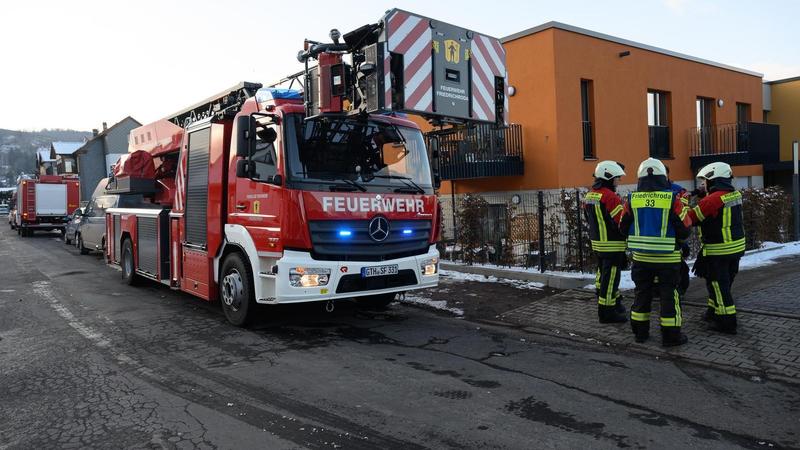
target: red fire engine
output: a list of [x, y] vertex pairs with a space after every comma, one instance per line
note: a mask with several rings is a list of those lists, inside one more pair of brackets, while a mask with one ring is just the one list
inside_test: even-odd
[[37, 230], [45, 231], [56, 230], [63, 231], [70, 216], [79, 205], [80, 197], [79, 181], [75, 176], [65, 175], [40, 175], [36, 177], [21, 177], [18, 181], [16, 196], [16, 211], [13, 225], [17, 230], [18, 234], [24, 237], [30, 236]]
[[[440, 124], [504, 121], [505, 56], [499, 40], [400, 10], [392, 10], [378, 22], [343, 35], [332, 29], [332, 43], [307, 42], [298, 57], [306, 69], [288, 79], [289, 90], [245, 82], [171, 116], [131, 131], [128, 156], [118, 163], [109, 192], [142, 195], [148, 200], [138, 208], [107, 209], [107, 261], [120, 265], [125, 282], [148, 278], [208, 300], [220, 299], [228, 321], [239, 326], [250, 321], [255, 305], [323, 301], [353, 298], [379, 305], [391, 302], [399, 292], [435, 286], [438, 280], [438, 207], [435, 193], [437, 146], [434, 139], [429, 150], [417, 125], [403, 116], [412, 112]], [[290, 89], [295, 81], [303, 86], [302, 92]]]

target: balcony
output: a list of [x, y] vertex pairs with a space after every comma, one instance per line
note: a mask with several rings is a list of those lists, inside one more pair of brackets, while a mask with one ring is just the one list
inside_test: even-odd
[[719, 161], [734, 165], [766, 164], [777, 162], [779, 158], [779, 129], [777, 125], [752, 122], [740, 123], [694, 128], [689, 129], [690, 160], [692, 169], [696, 170], [712, 162]]
[[480, 125], [468, 128], [462, 127], [447, 128], [426, 133], [426, 142], [432, 137], [438, 137], [439, 141], [440, 163], [440, 175], [443, 180], [457, 180], [503, 176], [518, 176], [523, 175], [523, 154], [521, 124], [512, 124], [508, 126], [498, 127], [494, 125]]

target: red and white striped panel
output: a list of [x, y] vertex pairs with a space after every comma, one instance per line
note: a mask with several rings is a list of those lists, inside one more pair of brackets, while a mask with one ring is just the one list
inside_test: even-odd
[[432, 82], [432, 61], [431, 57], [432, 39], [432, 32], [427, 19], [409, 14], [403, 11], [396, 11], [387, 19], [388, 25], [387, 39], [389, 51], [402, 54], [404, 58], [404, 77], [405, 109], [423, 112], [432, 112], [433, 87]]
[[180, 151], [179, 161], [176, 174], [175, 188], [176, 192], [175, 199], [175, 203], [173, 211], [178, 212], [183, 212], [184, 208], [185, 179], [186, 163], [186, 151]]
[[494, 76], [506, 77], [505, 58], [505, 51], [499, 41], [476, 33], [471, 46], [472, 74], [472, 114], [476, 119], [488, 121], [495, 121], [495, 87]]
[[391, 73], [391, 57], [388, 49], [384, 46], [384, 78], [385, 94], [384, 107], [387, 111], [392, 109], [392, 95], [391, 88], [392, 90]]

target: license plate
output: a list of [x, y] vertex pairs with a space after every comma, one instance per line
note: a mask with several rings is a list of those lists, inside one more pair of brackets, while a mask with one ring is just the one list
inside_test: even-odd
[[361, 269], [361, 273], [362, 277], [374, 277], [379, 276], [394, 275], [398, 274], [398, 265], [394, 264], [395, 265], [386, 265], [380, 266], [364, 267]]

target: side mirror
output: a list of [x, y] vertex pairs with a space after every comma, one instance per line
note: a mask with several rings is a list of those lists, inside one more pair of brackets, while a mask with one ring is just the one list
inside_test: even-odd
[[437, 136], [431, 136], [429, 139], [429, 144], [431, 156], [431, 162], [434, 188], [439, 189], [441, 185], [440, 168], [440, 162], [439, 139]]
[[236, 176], [239, 178], [252, 178], [252, 174], [254, 167], [247, 159], [237, 160], [236, 169]]
[[237, 118], [236, 124], [237, 126], [236, 155], [240, 157], [249, 157], [250, 153], [250, 144], [253, 140], [253, 136], [250, 130], [252, 121], [250, 116], [245, 115]]
[[282, 186], [283, 182], [283, 180], [282, 175], [278, 174], [276, 174], [269, 177], [268, 178], [267, 182], [274, 185], [278, 186]]

